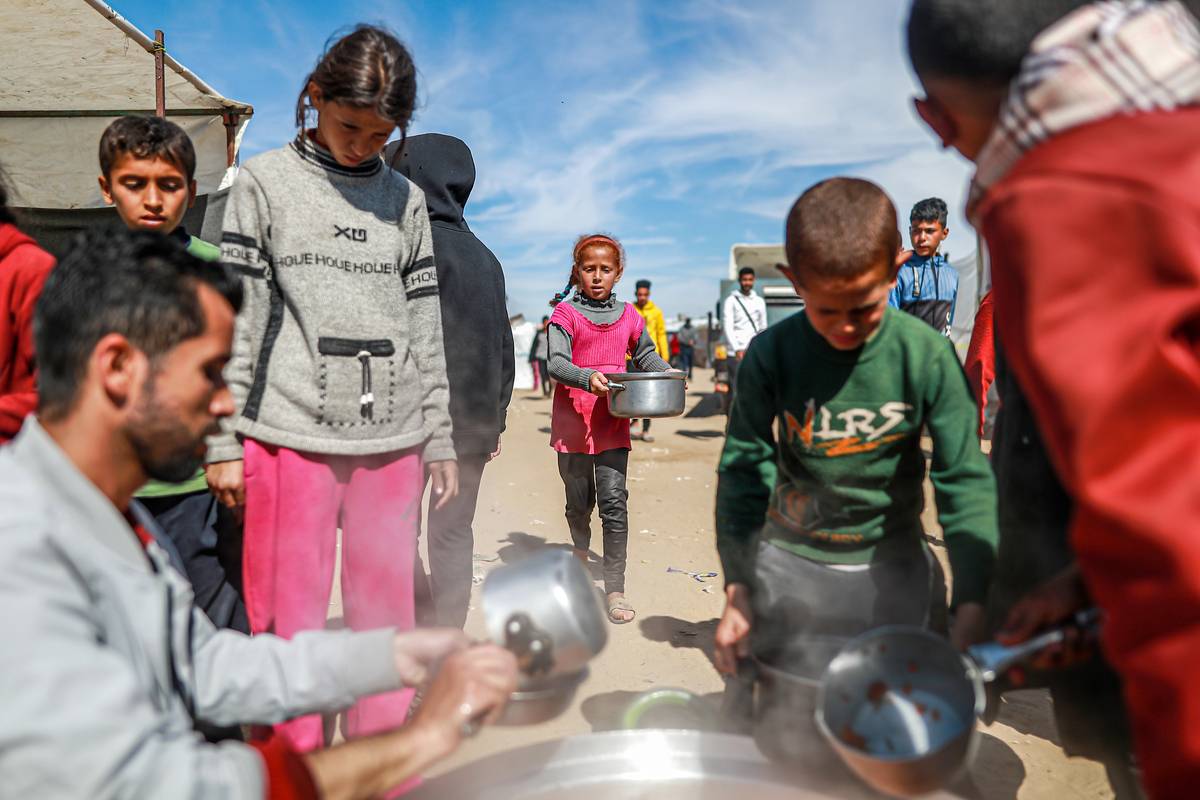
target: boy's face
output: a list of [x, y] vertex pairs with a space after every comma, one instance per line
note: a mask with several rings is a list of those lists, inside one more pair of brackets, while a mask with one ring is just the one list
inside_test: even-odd
[[880, 324], [887, 306], [889, 293], [895, 284], [895, 271], [892, 265], [880, 265], [856, 278], [846, 281], [835, 281], [809, 276], [802, 283], [793, 267], [780, 267], [781, 271], [790, 279], [797, 292], [806, 301], [805, 311], [814, 329], [836, 350], [850, 351], [861, 347]]
[[650, 298], [650, 289], [645, 287], [638, 287], [635, 292], [636, 304], [640, 307], [644, 307]]
[[910, 236], [913, 250], [918, 256], [929, 257], [938, 251], [939, 247], [949, 234], [948, 228], [944, 227], [940, 221], [916, 220], [910, 225]]
[[98, 177], [104, 202], [115, 207], [122, 220], [129, 229], [153, 231], [166, 234], [175, 230], [181, 222], [187, 210], [194, 204], [197, 183], [189, 180], [178, 166], [159, 157], [140, 159], [127, 153], [118, 158], [107, 175]]

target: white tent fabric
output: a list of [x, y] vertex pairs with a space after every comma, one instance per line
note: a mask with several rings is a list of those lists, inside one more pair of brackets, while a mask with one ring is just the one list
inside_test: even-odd
[[511, 320], [511, 325], [514, 344], [515, 367], [514, 390], [531, 390], [533, 386], [533, 373], [529, 358], [537, 329], [533, 323], [526, 320], [521, 314]]
[[[15, 206], [58, 209], [95, 208], [103, 205], [96, 182], [98, 138], [106, 126], [121, 113], [154, 113], [155, 103], [154, 42], [100, 0], [3, 0], [0, 4], [0, 33], [7, 45], [0, 50], [0, 158], [13, 188]], [[164, 67], [167, 116], [186, 130], [196, 146], [198, 192], [205, 195], [220, 188], [228, 173], [227, 134], [222, 111], [237, 113], [235, 147], [239, 142], [253, 108], [222, 96], [167, 54]]]
[[951, 265], [959, 274], [959, 286], [950, 337], [954, 344], [960, 360], [965, 360], [974, 326], [975, 316], [983, 296], [990, 287], [990, 277], [986, 252], [981, 241], [977, 244], [981, 249], [964, 258], [951, 260]]

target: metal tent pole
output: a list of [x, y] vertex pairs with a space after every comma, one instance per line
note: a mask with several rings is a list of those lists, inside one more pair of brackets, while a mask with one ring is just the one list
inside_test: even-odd
[[156, 28], [155, 33], [154, 47], [155, 69], [155, 91], [156, 117], [166, 117], [165, 95], [164, 56], [165, 49], [164, 42], [164, 32]]

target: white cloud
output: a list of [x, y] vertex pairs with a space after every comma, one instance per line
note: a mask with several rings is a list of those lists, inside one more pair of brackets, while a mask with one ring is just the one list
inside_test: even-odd
[[[778, 241], [787, 209], [803, 188], [832, 173], [851, 173], [878, 181], [891, 193], [904, 217], [914, 200], [937, 193], [959, 210], [967, 172], [962, 162], [941, 155], [908, 108], [914, 85], [900, 47], [904, 0], [856, 0], [852, 14], [845, 4], [764, 0], [734, 4], [705, 0], [661, 7], [625, 0], [595, 6], [515, 7], [486, 31], [462, 11], [450, 36], [422, 37], [418, 19], [409, 15], [423, 86], [417, 130], [441, 129], [463, 137], [473, 148], [480, 176], [467, 214], [475, 230], [500, 256], [509, 274], [513, 310], [539, 309], [564, 280], [572, 240], [586, 230], [610, 230], [625, 238], [632, 270], [655, 280], [655, 295], [668, 308], [699, 312], [709, 307], [725, 270], [730, 237]], [[962, 255], [974, 246], [960, 211], [952, 226], [951, 249]]]

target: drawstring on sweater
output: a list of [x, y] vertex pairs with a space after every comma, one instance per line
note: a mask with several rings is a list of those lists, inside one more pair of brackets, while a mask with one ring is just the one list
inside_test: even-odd
[[358, 353], [356, 357], [362, 363], [362, 381], [360, 401], [360, 413], [363, 418], [369, 420], [373, 419], [373, 409], [374, 399], [372, 389], [372, 384], [370, 360], [372, 354], [368, 351], [364, 350]]

